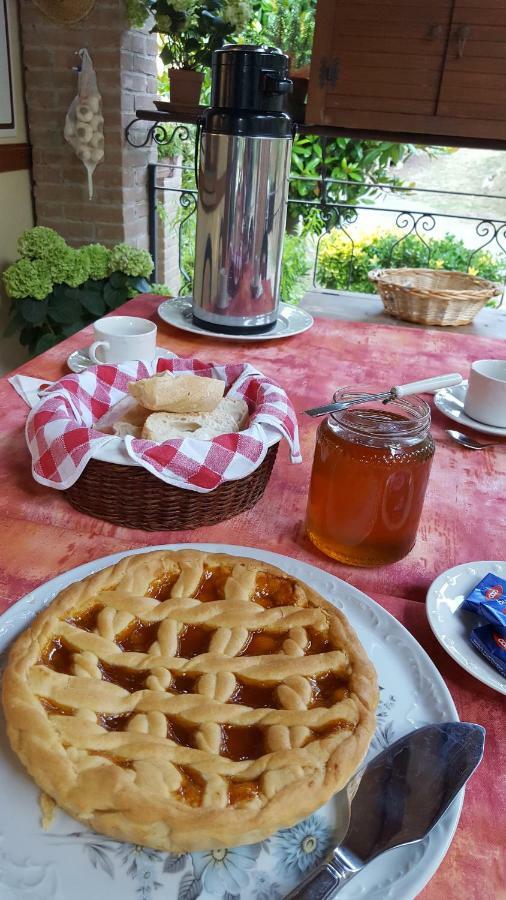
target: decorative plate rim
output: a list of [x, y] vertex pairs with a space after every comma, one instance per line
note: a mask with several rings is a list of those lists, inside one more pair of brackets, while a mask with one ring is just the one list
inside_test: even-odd
[[453, 638], [451, 644], [441, 630], [437, 610], [437, 597], [443, 585], [453, 577], [457, 577], [470, 567], [479, 567], [482, 571], [477, 573], [478, 578], [484, 577], [493, 567], [503, 567], [506, 571], [506, 561], [494, 560], [480, 560], [459, 564], [444, 571], [432, 582], [427, 591], [426, 600], [426, 611], [428, 622], [435, 637], [446, 652], [462, 669], [482, 683], [501, 694], [506, 695], [506, 679], [501, 679], [500, 675], [478, 652], [470, 643], [466, 647], [471, 658], [471, 662], [465, 662]]
[[280, 319], [288, 312], [299, 316], [305, 321], [291, 332], [289, 324], [284, 332], [277, 334], [274, 330], [258, 334], [237, 334], [207, 331], [191, 323], [179, 320], [175, 321], [173, 317], [167, 314], [171, 304], [178, 303], [180, 307], [187, 308], [191, 307], [191, 297], [186, 296], [169, 299], [162, 302], [157, 309], [158, 314], [165, 323], [185, 332], [206, 337], [234, 341], [244, 341], [248, 342], [272, 340], [278, 340], [302, 334], [313, 326], [314, 318], [307, 310], [279, 301]]
[[[114, 563], [123, 557], [163, 549], [198, 549], [209, 552], [221, 552], [236, 555], [248, 555], [278, 566], [313, 585], [314, 580], [328, 579], [329, 594], [332, 588], [357, 604], [361, 613], [366, 612], [374, 625], [385, 622], [389, 625], [386, 637], [381, 639], [381, 644], [388, 653], [388, 645], [402, 643], [413, 651], [413, 660], [407, 660], [410, 667], [420, 679], [421, 690], [424, 689], [446, 720], [458, 721], [459, 717], [451, 695], [441, 675], [427, 653], [412, 634], [390, 613], [370, 597], [349, 583], [312, 564], [296, 558], [257, 548], [226, 544], [190, 542], [146, 546], [125, 550], [81, 564], [45, 582], [7, 609], [0, 617], [0, 655], [15, 636], [22, 631], [36, 614], [49, 603], [65, 586], [82, 577]], [[410, 900], [418, 895], [437, 870], [450, 846], [460, 818], [464, 797], [463, 789], [451, 805], [431, 834], [438, 834], [428, 852], [430, 837], [425, 842], [399, 849], [412, 851], [411, 862], [393, 875], [369, 886], [366, 895], [362, 884], [358, 892], [353, 890], [354, 880], [342, 894], [351, 898], [369, 896], [382, 888], [381, 900], [386, 896], [402, 900]], [[398, 880], [402, 879], [402, 894], [394, 893]], [[406, 720], [418, 726], [423, 723], [406, 715]], [[269, 900], [270, 895], [257, 893], [255, 897]], [[314, 588], [322, 592], [322, 585], [317, 583]], [[330, 602], [336, 602], [335, 597], [329, 595]], [[417, 707], [415, 701], [409, 712]], [[2, 857], [0, 836], [0, 863]], [[409, 884], [405, 884], [405, 878], [409, 878]]]

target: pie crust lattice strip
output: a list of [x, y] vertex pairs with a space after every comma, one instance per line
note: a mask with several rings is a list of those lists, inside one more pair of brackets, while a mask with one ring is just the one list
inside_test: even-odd
[[129, 557], [65, 589], [14, 643], [3, 681], [3, 699], [10, 743], [40, 788], [68, 813], [98, 832], [123, 840], [169, 851], [211, 849], [253, 842], [310, 814], [346, 783], [364, 757], [374, 730], [377, 689], [375, 672], [343, 614], [304, 583], [258, 560], [188, 550], [151, 552]]

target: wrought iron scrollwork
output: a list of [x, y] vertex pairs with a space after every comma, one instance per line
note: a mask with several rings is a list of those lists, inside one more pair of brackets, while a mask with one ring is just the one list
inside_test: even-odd
[[146, 120], [136, 119], [135, 118], [125, 127], [125, 139], [130, 146], [136, 149], [140, 149], [145, 147], [152, 143], [162, 146], [170, 146], [177, 136], [181, 140], [189, 140], [190, 136], [189, 128], [183, 124], [178, 124], [174, 128], [170, 129], [165, 125], [159, 122], [153, 123], [144, 133], [144, 127], [139, 135], [140, 129], [135, 127]]
[[183, 228], [190, 218], [195, 214], [197, 206], [197, 192], [191, 190], [185, 189], [181, 191], [179, 198], [179, 203], [181, 207], [187, 213], [181, 219], [179, 223], [178, 244], [178, 264], [181, 277], [181, 282], [179, 292], [180, 296], [187, 294], [192, 288], [193, 278], [186, 270], [184, 266], [183, 255]]
[[350, 245], [350, 252], [347, 264], [347, 275], [345, 289], [349, 287], [352, 281], [353, 275], [355, 256], [355, 242], [352, 236], [348, 230], [348, 227], [356, 222], [358, 215], [357, 211], [348, 207], [332, 206], [329, 205], [321, 207], [321, 215], [324, 225], [324, 229], [319, 235], [316, 247], [313, 271], [313, 286], [317, 287], [318, 267], [319, 254], [321, 243], [324, 238], [333, 228], [338, 228], [347, 239]]
[[[455, 222], [473, 229], [480, 244], [469, 251], [461, 261], [459, 268], [470, 270], [479, 258], [479, 254], [487, 248], [493, 253], [496, 262], [505, 260], [501, 267], [506, 273], [506, 221], [481, 218], [471, 215], [448, 212], [401, 209], [383, 205], [379, 206], [369, 205], [367, 199], [360, 204], [337, 199], [335, 193], [346, 181], [329, 177], [324, 160], [320, 172], [313, 177], [293, 175], [291, 180], [306, 183], [313, 182], [315, 190], [307, 192], [306, 197], [312, 198], [292, 197], [288, 202], [304, 219], [316, 214], [320, 230], [316, 244], [313, 271], [313, 285], [317, 288], [319, 259], [323, 237], [334, 229], [338, 230], [346, 240], [345, 248], [336, 249], [336, 254], [341, 255], [339, 281], [334, 287], [343, 290], [352, 290], [358, 264], [358, 239], [356, 230], [352, 227], [363, 214], [375, 212], [379, 215], [388, 215], [397, 229], [397, 234], [392, 235], [386, 265], [408, 265], [410, 244], [402, 245], [412, 235], [423, 246], [422, 261], [416, 264], [431, 266], [435, 253], [433, 239], [441, 234], [441, 226]], [[184, 229], [189, 227], [189, 221], [196, 211], [198, 193], [188, 187], [165, 187], [153, 181], [149, 205], [156, 204], [156, 192], [177, 192], [181, 213], [177, 216], [179, 266], [181, 281], [180, 294], [191, 292], [192, 275], [184, 266]], [[183, 141], [192, 137], [187, 127], [176, 125], [168, 135], [164, 126], [154, 123], [143, 141], [134, 146], [145, 146], [151, 138], [157, 143], [170, 143], [177, 134]], [[394, 196], [398, 188], [387, 185], [379, 185]], [[179, 166], [188, 173], [193, 169], [189, 166]], [[421, 189], [428, 193], [439, 193], [432, 189]], [[440, 191], [455, 196], [458, 192]], [[405, 187], [404, 192], [417, 190]], [[357, 183], [348, 182], [354, 189]], [[478, 195], [465, 193], [465, 197]], [[323, 146], [322, 159], [326, 155]]]
[[401, 229], [409, 228], [406, 233], [401, 235], [398, 240], [391, 245], [388, 257], [389, 265], [391, 265], [394, 257], [395, 248], [402, 244], [410, 234], [415, 234], [426, 249], [426, 265], [429, 266], [432, 252], [431, 247], [420, 232], [428, 233], [434, 229], [436, 224], [434, 216], [429, 213], [416, 213], [407, 211], [403, 211], [396, 217], [396, 226]]

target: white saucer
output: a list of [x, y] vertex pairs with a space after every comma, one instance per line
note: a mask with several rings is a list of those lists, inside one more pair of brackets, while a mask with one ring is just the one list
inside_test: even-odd
[[192, 318], [192, 297], [179, 297], [164, 301], [158, 308], [158, 315], [168, 324], [185, 331], [213, 338], [219, 338], [227, 340], [252, 342], [278, 339], [288, 337], [305, 332], [314, 324], [314, 319], [308, 312], [300, 308], [281, 302], [279, 306], [279, 312], [276, 324], [270, 331], [258, 334], [234, 334], [209, 331], [195, 324]]
[[435, 394], [434, 401], [438, 409], [450, 418], [462, 425], [470, 427], [477, 431], [489, 434], [506, 437], [506, 428], [493, 426], [482, 423], [466, 415], [464, 411], [464, 405], [467, 388], [467, 380], [458, 385], [440, 390]]
[[[86, 347], [72, 352], [67, 359], [67, 365], [70, 370], [75, 373], [80, 373], [90, 366], [95, 364], [90, 358], [88, 354], [88, 348]], [[158, 347], [156, 351], [156, 359], [163, 358], [172, 358], [174, 353], [164, 348]]]
[[478, 561], [456, 566], [442, 573], [430, 586], [427, 594], [426, 607], [429, 623], [436, 638], [451, 657], [464, 669], [480, 681], [497, 691], [506, 695], [506, 680], [470, 643], [469, 636], [473, 627], [487, 623], [471, 612], [459, 610], [463, 601], [477, 583], [490, 572], [506, 579], [506, 561]]

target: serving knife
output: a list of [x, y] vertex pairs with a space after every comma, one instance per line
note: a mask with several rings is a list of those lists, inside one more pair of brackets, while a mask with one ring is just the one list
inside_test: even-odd
[[287, 896], [285, 900], [325, 900], [332, 897], [370, 862], [381, 854], [393, 848], [423, 840], [439, 820], [480, 763], [484, 751], [485, 730], [482, 726], [468, 723], [452, 722], [419, 728], [391, 745], [354, 776], [342, 793], [348, 798], [349, 824], [344, 838], [326, 861], [314, 870]]

